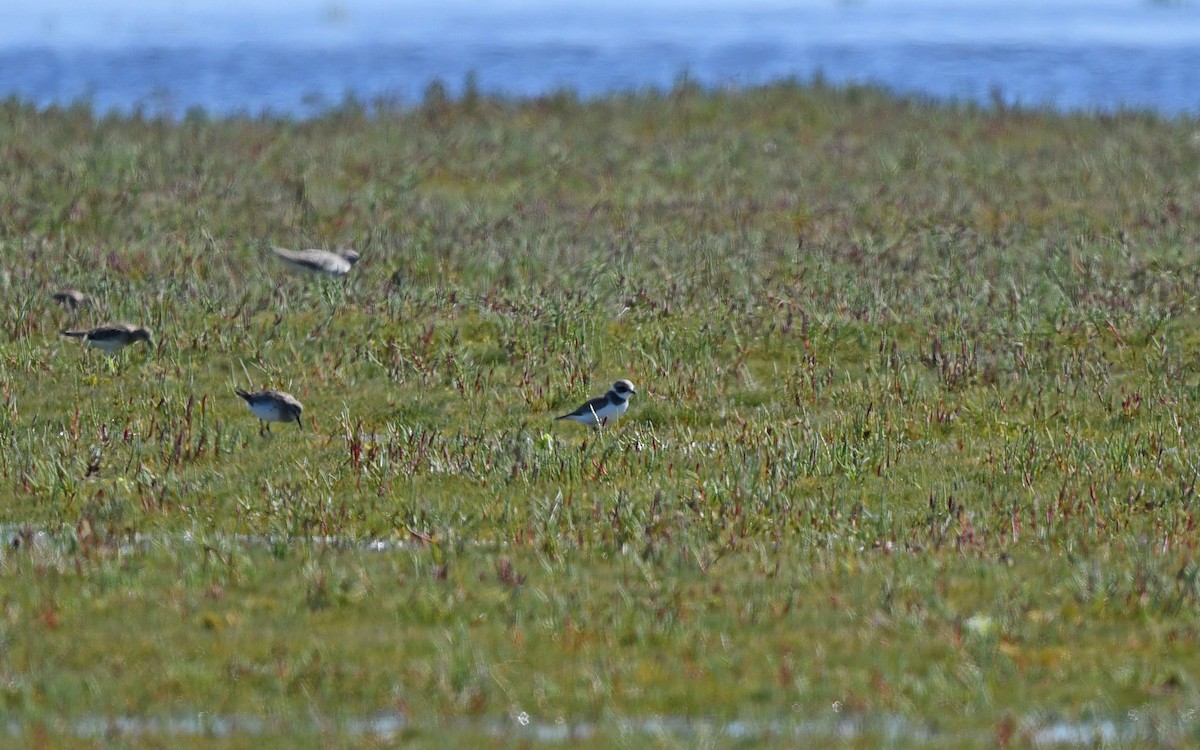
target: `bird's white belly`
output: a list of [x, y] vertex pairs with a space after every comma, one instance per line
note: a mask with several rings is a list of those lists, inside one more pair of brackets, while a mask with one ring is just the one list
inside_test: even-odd
[[328, 274], [338, 276], [346, 275], [352, 269], [352, 264], [345, 258], [332, 254], [307, 258], [308, 263], [281, 256], [290, 269], [299, 273], [309, 274], [322, 272]]
[[124, 346], [123, 342], [117, 339], [106, 339], [100, 340], [90, 339], [86, 342], [91, 346], [99, 349], [110, 355], [118, 353]]
[[598, 423], [611, 422], [624, 413], [628, 407], [628, 400], [618, 404], [608, 403], [599, 409], [584, 415], [586, 421], [582, 423], [589, 425], [594, 425]]
[[282, 412], [278, 405], [270, 401], [261, 402], [250, 404], [249, 408], [255, 416], [264, 421], [273, 421], [278, 422], [289, 421]]

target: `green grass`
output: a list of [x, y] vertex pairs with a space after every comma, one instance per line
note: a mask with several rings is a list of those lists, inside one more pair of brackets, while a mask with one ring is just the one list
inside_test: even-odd
[[[523, 102], [437, 99], [405, 112], [348, 106], [312, 121], [96, 118], [84, 107], [44, 112], [0, 102], [0, 525], [0, 733], [29, 746], [534, 746], [568, 741], [554, 728], [575, 727], [577, 747], [720, 747], [836, 741], [838, 721], [854, 723], [845, 746], [1027, 746], [1047, 727], [1112, 728], [1125, 746], [1187, 746], [1200, 738], [1200, 564], [1197, 548], [1200, 143], [1195, 119], [1069, 115], [904, 101], [875, 90], [786, 85], [736, 92], [671, 91], [580, 102], [567, 94]], [[364, 258], [345, 281], [287, 276], [269, 245], [355, 247]], [[110, 320], [149, 324], [159, 342], [109, 359], [58, 335], [59, 328]], [[639, 387], [626, 418], [600, 433], [551, 420], [625, 376]], [[304, 430], [277, 424], [265, 439], [233, 387], [288, 389], [305, 404]], [[73, 285], [96, 300], [74, 316], [49, 302], [50, 292]], [[235, 720], [230, 731], [170, 730], [199, 715]], [[400, 718], [395, 733], [377, 736], [363, 727], [373, 717]]]

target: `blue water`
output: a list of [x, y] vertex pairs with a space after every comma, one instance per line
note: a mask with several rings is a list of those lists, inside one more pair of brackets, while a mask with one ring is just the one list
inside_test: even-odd
[[7, 0], [0, 5], [0, 97], [15, 96], [42, 106], [88, 101], [97, 111], [179, 115], [196, 106], [214, 115], [271, 113], [305, 117], [348, 99], [415, 104], [434, 79], [456, 93], [470, 73], [484, 92], [528, 96], [569, 89], [583, 95], [671, 86], [681, 74], [708, 86], [745, 86], [787, 78], [876, 83], [900, 92], [940, 98], [1088, 110], [1147, 109], [1170, 115], [1200, 113], [1200, 3], [1195, 1], [1103, 0], [841, 0], [620, 0], [605, 2], [561, 0], [453, 0], [423, 3], [365, 0]]

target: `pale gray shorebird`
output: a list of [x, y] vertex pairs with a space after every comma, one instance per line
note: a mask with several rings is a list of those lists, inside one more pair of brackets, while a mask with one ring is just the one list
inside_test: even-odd
[[82, 339], [89, 345], [100, 349], [113, 356], [126, 346], [139, 341], [144, 341], [153, 345], [152, 333], [148, 328], [126, 324], [108, 324], [85, 330], [62, 330], [61, 334], [69, 337]]
[[605, 426], [626, 412], [628, 408], [629, 398], [637, 392], [629, 380], [622, 379], [615, 382], [613, 386], [605, 395], [591, 399], [572, 412], [555, 418], [559, 420], [570, 420], [583, 425], [600, 427]]
[[303, 429], [301, 418], [303, 407], [301, 403], [288, 393], [272, 390], [265, 390], [252, 393], [239, 388], [235, 388], [235, 393], [244, 400], [254, 415], [260, 419], [260, 435], [265, 431], [270, 432], [269, 423], [274, 422], [295, 422], [299, 428]]
[[52, 299], [60, 304], [67, 309], [73, 311], [89, 302], [90, 298], [85, 294], [75, 289], [66, 289], [52, 294]]
[[291, 269], [299, 272], [330, 275], [335, 276], [344, 276], [351, 270], [360, 258], [359, 254], [352, 250], [341, 250], [334, 252], [318, 249], [290, 250], [273, 246], [272, 252]]

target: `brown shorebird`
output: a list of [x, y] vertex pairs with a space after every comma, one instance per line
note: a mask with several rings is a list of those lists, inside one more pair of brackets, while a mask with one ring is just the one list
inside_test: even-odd
[[295, 422], [302, 429], [301, 415], [303, 408], [302, 404], [288, 393], [272, 390], [267, 390], [251, 393], [239, 388], [235, 388], [235, 393], [244, 400], [254, 415], [260, 419], [260, 434], [270, 431], [269, 422]]
[[293, 250], [276, 247], [272, 249], [275, 255], [293, 270], [308, 273], [319, 273], [334, 276], [343, 276], [348, 273], [359, 259], [360, 255], [352, 250], [341, 250], [334, 252], [319, 249]]
[[75, 289], [66, 289], [53, 294], [52, 299], [60, 304], [65, 308], [73, 311], [82, 306], [90, 302], [90, 298], [85, 294]]
[[82, 339], [88, 344], [104, 351], [113, 356], [126, 346], [139, 341], [144, 341], [153, 345], [151, 331], [145, 327], [137, 327], [126, 324], [108, 324], [85, 330], [62, 330], [61, 334], [70, 337]]

